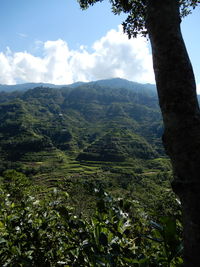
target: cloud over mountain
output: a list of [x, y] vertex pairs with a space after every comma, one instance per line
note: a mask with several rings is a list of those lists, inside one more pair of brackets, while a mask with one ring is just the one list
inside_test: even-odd
[[38, 56], [25, 51], [21, 52], [14, 52], [9, 49], [4, 53], [0, 52], [0, 83], [7, 84], [13, 84], [19, 82], [45, 82], [57, 84], [67, 84], [79, 81], [89, 81], [114, 77], [118, 77], [140, 82], [145, 82], [153, 83], [154, 81], [152, 66], [151, 54], [149, 50], [147, 41], [142, 38], [128, 40], [127, 36], [122, 31], [121, 26], [116, 30], [111, 30], [104, 36], [95, 42], [92, 47], [88, 48], [83, 46], [76, 50], [70, 49], [66, 41], [60, 39], [53, 41], [40, 42], [40, 49], [42, 53]]

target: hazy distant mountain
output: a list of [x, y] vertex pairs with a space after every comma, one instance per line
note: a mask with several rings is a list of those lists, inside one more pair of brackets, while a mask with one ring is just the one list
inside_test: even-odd
[[28, 83], [12, 85], [1, 85], [0, 83], [0, 93], [1, 91], [8, 92], [19, 91], [23, 91], [34, 88], [39, 87], [59, 88], [68, 87], [75, 88], [80, 86], [84, 84], [85, 85], [97, 85], [103, 87], [117, 88], [121, 88], [128, 89], [136, 91], [140, 91], [144, 90], [145, 91], [149, 90], [148, 91], [149, 94], [153, 94], [157, 91], [155, 85], [149, 84], [142, 84], [134, 82], [119, 78], [115, 78], [111, 79], [107, 79], [84, 83], [85, 82], [78, 82], [68, 85], [58, 85], [47, 83]]
[[64, 87], [60, 85], [56, 85], [48, 83], [24, 83], [24, 84], [8, 85], [0, 85], [0, 91], [8, 92], [19, 91], [24, 91], [30, 89], [32, 89], [38, 87], [44, 87], [59, 88]]

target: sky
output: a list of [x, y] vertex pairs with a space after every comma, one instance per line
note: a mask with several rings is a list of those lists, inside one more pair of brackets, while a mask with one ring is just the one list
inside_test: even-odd
[[[151, 52], [150, 45], [146, 39], [141, 37], [129, 40], [122, 30], [121, 24], [125, 18], [125, 15], [117, 16], [113, 15], [111, 11], [111, 7], [108, 0], [105, 0], [101, 3], [96, 4], [85, 11], [81, 10], [76, 0], [1, 0], [0, 4], [1, 8], [0, 27], [0, 84], [13, 84], [29, 82], [41, 82], [59, 84], [68, 84], [80, 81], [88, 81], [118, 77], [142, 83], [155, 83], [152, 65]], [[200, 7], [197, 7], [193, 14], [184, 19], [182, 23], [182, 33], [193, 65], [198, 91], [200, 94], [200, 36], [197, 29], [200, 25]]]

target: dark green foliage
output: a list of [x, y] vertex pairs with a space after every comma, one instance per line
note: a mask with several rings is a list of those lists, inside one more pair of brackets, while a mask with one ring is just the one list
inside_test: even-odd
[[177, 222], [167, 217], [160, 218], [160, 224], [149, 222], [147, 216], [139, 209], [134, 209], [134, 213], [130, 213], [130, 209], [133, 204], [129, 201], [121, 199], [115, 200], [101, 189], [95, 189], [96, 203], [96, 209], [95, 213], [91, 218], [85, 219], [75, 216], [72, 209], [67, 204], [69, 197], [67, 193], [58, 191], [54, 189], [45, 200], [38, 199], [27, 195], [20, 200], [13, 201], [7, 192], [1, 191], [0, 229], [0, 261], [3, 266], [92, 266], [178, 266], [182, 263], [179, 231], [177, 228]]
[[83, 151], [78, 157], [78, 160], [101, 161], [121, 162], [127, 160], [127, 158], [136, 158], [147, 159], [156, 157], [156, 153], [148, 143], [141, 137], [137, 135], [132, 133], [128, 130], [124, 129], [125, 130], [119, 130], [115, 129], [110, 131], [109, 133], [104, 135], [85, 149]]
[[13, 201], [20, 200], [25, 196], [28, 188], [30, 187], [31, 183], [30, 181], [25, 175], [14, 170], [5, 170], [2, 177], [2, 189], [3, 187], [8, 194], [9, 192], [10, 197]]

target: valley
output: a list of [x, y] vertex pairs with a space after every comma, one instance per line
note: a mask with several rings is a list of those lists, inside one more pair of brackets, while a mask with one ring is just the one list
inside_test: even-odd
[[156, 90], [150, 85], [143, 85], [120, 79], [112, 79], [88, 83], [78, 84], [61, 88], [51, 88], [42, 86], [27, 90], [19, 90], [7, 93], [0, 91], [0, 140], [1, 162], [0, 169], [1, 173], [7, 169], [14, 169], [27, 175], [33, 182], [48, 188], [53, 186], [65, 179], [72, 177], [87, 180], [93, 176], [100, 180], [105, 179], [111, 183], [111, 189], [113, 185], [113, 179], [123, 180], [118, 183], [125, 183], [123, 179], [130, 176], [154, 176], [161, 172], [170, 172], [170, 164], [164, 153], [161, 142], [162, 128], [161, 116], [157, 102]]

